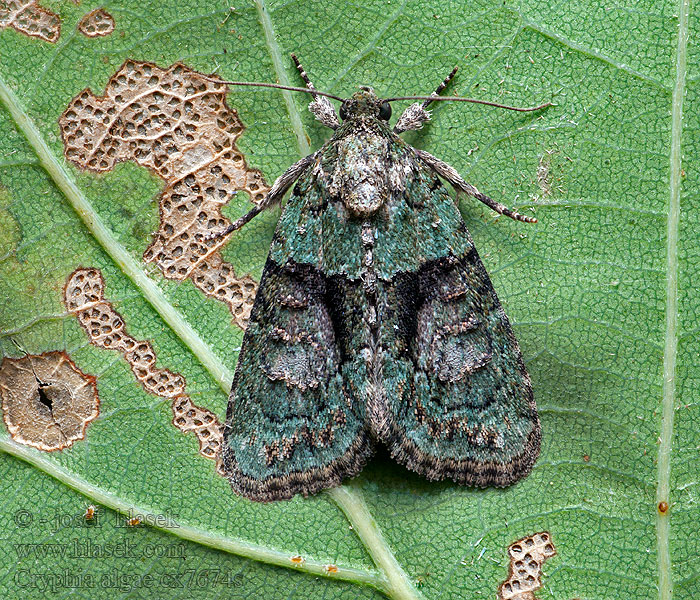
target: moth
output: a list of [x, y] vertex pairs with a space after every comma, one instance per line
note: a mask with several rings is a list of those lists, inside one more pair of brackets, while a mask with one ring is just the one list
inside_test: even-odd
[[[334, 134], [320, 149], [294, 164], [277, 179], [262, 202], [215, 237], [226, 236], [275, 203], [293, 186], [277, 225], [241, 349], [228, 403], [221, 455], [223, 468], [235, 492], [255, 501], [267, 502], [317, 493], [359, 473], [379, 442], [385, 445], [395, 461], [431, 480], [449, 479], [468, 486], [508, 486], [529, 473], [540, 451], [540, 425], [529, 378], [514, 334], [459, 211], [442, 180], [500, 213], [522, 222], [535, 222], [488, 198], [460, 177], [455, 169], [425, 151], [409, 146], [398, 134], [419, 128], [431, 117], [426, 106], [437, 100], [468, 100], [438, 95], [457, 72], [455, 68], [431, 96], [410, 96], [381, 99], [366, 85], [347, 99], [317, 91], [296, 58], [292, 56], [307, 88], [245, 82], [216, 82], [297, 90], [312, 94], [311, 113]], [[405, 110], [392, 129], [390, 123], [392, 100], [420, 99]], [[329, 97], [342, 102], [338, 118]]]

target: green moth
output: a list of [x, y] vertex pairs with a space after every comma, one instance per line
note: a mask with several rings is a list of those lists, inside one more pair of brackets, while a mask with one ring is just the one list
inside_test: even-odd
[[[232, 233], [294, 188], [278, 223], [243, 342], [229, 399], [222, 451], [223, 468], [236, 492], [256, 501], [272, 501], [313, 494], [358, 474], [379, 442], [386, 446], [394, 460], [431, 480], [448, 479], [469, 486], [508, 486], [529, 473], [540, 451], [540, 426], [530, 381], [516, 339], [457, 207], [441, 180], [473, 196], [500, 213], [521, 221], [534, 222], [483, 195], [460, 177], [456, 170], [424, 151], [411, 147], [399, 137], [400, 132], [419, 128], [430, 118], [426, 107], [435, 100], [467, 100], [437, 96], [455, 74], [456, 68], [431, 96], [381, 99], [365, 86], [347, 100], [317, 91], [293, 56], [307, 88], [291, 88], [313, 94], [310, 111], [335, 133], [320, 149], [294, 164], [278, 178], [262, 203], [216, 236]], [[393, 128], [389, 124], [392, 100], [422, 99], [405, 110]], [[328, 97], [342, 101], [339, 119]]]

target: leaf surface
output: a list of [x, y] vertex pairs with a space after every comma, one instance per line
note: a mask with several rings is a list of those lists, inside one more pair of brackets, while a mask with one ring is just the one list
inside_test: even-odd
[[[507, 545], [533, 532], [549, 531], [558, 553], [545, 564], [543, 598], [691, 598], [700, 595], [700, 551], [697, 525], [700, 433], [698, 346], [698, 200], [698, 48], [686, 40], [699, 27], [688, 1], [605, 6], [597, 2], [459, 2], [271, 3], [258, 0], [231, 8], [225, 3], [109, 4], [117, 29], [107, 37], [84, 37], [75, 26], [94, 6], [51, 2], [46, 6], [60, 15], [62, 33], [55, 44], [6, 28], [0, 32], [0, 352], [9, 357], [64, 349], [80, 369], [97, 377], [101, 412], [83, 440], [60, 452], [45, 453], [14, 443], [5, 429], [0, 435], [4, 531], [0, 558], [8, 567], [0, 578], [9, 598], [47, 590], [51, 597], [139, 597], [152, 574], [151, 593], [164, 597], [359, 598], [493, 598], [508, 572]], [[169, 401], [145, 392], [120, 353], [96, 347], [62, 301], [65, 281], [78, 267], [100, 269], [107, 298], [135, 340], [151, 340], [158, 367], [183, 375], [192, 401], [225, 418], [227, 378], [233, 372], [242, 335], [224, 304], [204, 295], [191, 281], [169, 281], [142, 257], [159, 225], [158, 200], [165, 182], [143, 167], [127, 161], [102, 175], [81, 171], [64, 159], [58, 119], [74, 97], [86, 87], [98, 96], [126, 58], [166, 67], [179, 61], [192, 69], [238, 80], [300, 83], [287, 55], [296, 51], [318, 89], [345, 96], [367, 83], [382, 95], [428, 94], [456, 64], [461, 68], [453, 89], [461, 95], [524, 106], [551, 100], [558, 105], [533, 116], [478, 106], [441, 103], [426, 128], [405, 138], [456, 167], [465, 178], [496, 200], [538, 216], [536, 226], [496, 218], [477, 203], [462, 200], [462, 212], [514, 328], [531, 374], [543, 430], [542, 453], [530, 477], [506, 490], [477, 490], [421, 480], [380, 453], [357, 479], [330, 494], [261, 506], [240, 499], [199, 452], [196, 438], [173, 427]], [[246, 127], [237, 143], [248, 164], [262, 172], [268, 183], [329, 135], [306, 111], [307, 96], [235, 88], [226, 98]], [[278, 213], [269, 211], [234, 236], [222, 253], [237, 273], [258, 280]], [[171, 519], [153, 526], [122, 527], [128, 510]], [[101, 549], [129, 541], [133, 557], [80, 553], [88, 542]], [[223, 211], [231, 219], [244, 213], [251, 205], [242, 192]], [[99, 505], [100, 526], [87, 526], [82, 516], [87, 504]], [[665, 515], [656, 509], [661, 500], [671, 505]], [[215, 569], [227, 576], [211, 583]]]

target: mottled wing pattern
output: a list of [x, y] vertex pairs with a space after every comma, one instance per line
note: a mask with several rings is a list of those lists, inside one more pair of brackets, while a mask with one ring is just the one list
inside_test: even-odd
[[[382, 339], [384, 358], [382, 395], [370, 412], [373, 428], [396, 460], [430, 479], [450, 479], [463, 484], [479, 486], [506, 486], [525, 476], [531, 469], [539, 453], [540, 427], [530, 381], [514, 334], [457, 208], [434, 174], [422, 169], [416, 175], [416, 180], [430, 181], [431, 201], [411, 206], [417, 226], [414, 235], [414, 253], [418, 258], [415, 270], [402, 272], [381, 281], [380, 303], [383, 320]], [[438, 258], [421, 257], [426, 248], [441, 248], [442, 256]]]
[[340, 359], [327, 304], [326, 278], [314, 265], [294, 263], [293, 259], [281, 266], [269, 257], [264, 271], [242, 347], [229, 400], [222, 453], [224, 468], [235, 491], [249, 498], [260, 501], [287, 499], [298, 493], [308, 495], [339, 484], [342, 479], [355, 475], [361, 470], [372, 450], [365, 424], [363, 408], [352, 401], [340, 372]]
[[[354, 123], [345, 123], [302, 175], [280, 218], [243, 343], [229, 402], [222, 458], [234, 490], [252, 499], [265, 501], [314, 494], [360, 472], [372, 450], [373, 440], [383, 440], [396, 460], [430, 479], [450, 479], [463, 484], [509, 486], [529, 472], [539, 453], [540, 429], [530, 381], [510, 325], [453, 200], [432, 169], [384, 125], [372, 123], [376, 148], [367, 145], [368, 131], [351, 132]], [[330, 185], [338, 166], [340, 145], [351, 148], [359, 166], [386, 165], [388, 176], [378, 208], [373, 212], [374, 188], [381, 169], [372, 167], [374, 179], [365, 181], [358, 166], [354, 197], [341, 185]], [[392, 142], [382, 147], [380, 133]]]

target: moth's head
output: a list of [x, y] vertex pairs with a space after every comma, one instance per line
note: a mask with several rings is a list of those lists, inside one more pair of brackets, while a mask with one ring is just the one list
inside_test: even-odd
[[355, 93], [348, 99], [344, 101], [340, 108], [340, 115], [341, 119], [345, 120], [370, 117], [388, 121], [391, 116], [391, 106], [388, 102], [377, 97], [373, 89], [368, 86], [361, 86], [359, 91]]

